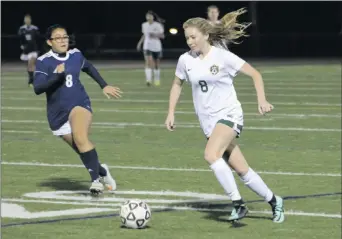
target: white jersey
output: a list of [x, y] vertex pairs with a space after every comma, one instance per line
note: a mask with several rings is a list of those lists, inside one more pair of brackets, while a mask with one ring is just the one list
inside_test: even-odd
[[202, 128], [206, 136], [209, 138], [217, 122], [221, 119], [228, 120], [237, 124], [243, 125], [243, 113], [241, 104], [237, 98], [236, 92], [233, 83], [233, 79], [246, 61], [227, 50], [212, 46], [210, 52], [201, 60], [197, 54], [190, 51], [181, 55], [178, 61], [175, 75], [182, 80], [184, 80], [191, 84], [194, 107]]
[[164, 33], [164, 29], [162, 25], [158, 22], [155, 22], [155, 21], [151, 24], [148, 22], [144, 22], [142, 25], [142, 32], [144, 35], [144, 39], [143, 50], [149, 50], [154, 52], [158, 52], [162, 51], [162, 46], [160, 38], [152, 38], [150, 37], [150, 33], [158, 34], [162, 34]]

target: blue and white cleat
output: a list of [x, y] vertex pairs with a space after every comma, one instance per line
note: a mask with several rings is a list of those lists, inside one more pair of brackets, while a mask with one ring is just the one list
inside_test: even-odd
[[273, 222], [277, 223], [281, 223], [284, 222], [285, 218], [284, 210], [284, 206], [283, 199], [279, 196], [275, 196], [276, 200], [276, 204], [274, 205], [272, 205], [273, 218]]
[[234, 222], [239, 220], [243, 218], [247, 215], [248, 211], [248, 209], [246, 205], [242, 202], [238, 203], [234, 203], [233, 201], [234, 206], [230, 216], [228, 219], [229, 221], [233, 221]]
[[96, 196], [97, 196], [103, 193], [104, 189], [104, 185], [101, 183], [99, 179], [95, 180], [94, 180], [91, 185], [89, 190], [90, 190], [91, 195]]

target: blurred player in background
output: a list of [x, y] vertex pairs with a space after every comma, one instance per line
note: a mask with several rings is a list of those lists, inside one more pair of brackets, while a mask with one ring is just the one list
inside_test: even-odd
[[152, 11], [148, 11], [146, 14], [146, 19], [147, 21], [142, 24], [142, 32], [143, 34], [139, 41], [137, 45], [137, 50], [139, 51], [141, 50], [141, 46], [143, 43], [143, 50], [145, 62], [145, 70], [146, 83], [149, 87], [152, 82], [152, 73], [153, 75], [153, 81], [156, 86], [160, 86], [160, 60], [162, 57], [162, 46], [161, 39], [165, 38], [164, 32], [164, 28], [163, 23], [166, 22], [157, 15], [157, 14]]
[[69, 50], [69, 37], [64, 27], [58, 25], [54, 25], [48, 28], [46, 35], [46, 42], [50, 46], [51, 50], [38, 58], [33, 82], [34, 90], [37, 95], [46, 93], [47, 105], [47, 116], [49, 124], [53, 134], [60, 137], [78, 153], [91, 178], [90, 192], [95, 195], [103, 192], [105, 185], [110, 190], [116, 190], [116, 183], [105, 164], [100, 164], [95, 147], [89, 139], [88, 134], [92, 121], [92, 115], [91, 102], [87, 93], [80, 80], [80, 71], [85, 72], [99, 84], [105, 96], [119, 98], [121, 92], [119, 88], [109, 86], [96, 69], [83, 55], [77, 48]]
[[219, 17], [220, 11], [219, 13], [219, 9], [216, 5], [212, 5], [207, 8], [207, 15], [208, 21], [209, 21], [214, 24], [220, 23]]
[[191, 50], [183, 54], [179, 58], [176, 69], [174, 82], [170, 92], [169, 111], [165, 124], [168, 130], [173, 131], [175, 119], [175, 108], [181, 93], [183, 82], [188, 82], [191, 86], [195, 110], [204, 134], [208, 140], [204, 152], [204, 159], [208, 162], [218, 181], [228, 196], [233, 202], [233, 210], [228, 220], [235, 221], [246, 216], [248, 209], [241, 196], [231, 169], [234, 169], [246, 186], [270, 204], [273, 214], [273, 222], [281, 223], [285, 220], [283, 201], [281, 197], [275, 195], [258, 174], [248, 164], [235, 139], [240, 136], [243, 126], [243, 111], [233, 84], [234, 77], [240, 72], [252, 78], [257, 94], [258, 111], [262, 115], [272, 111], [273, 107], [266, 99], [263, 80], [261, 74], [253, 67], [241, 58], [229, 51], [215, 46], [217, 42], [225, 41], [232, 42], [245, 35], [244, 29], [249, 24], [241, 24], [236, 22], [236, 17], [232, 19], [232, 15], [239, 15], [239, 10], [234, 13], [230, 13], [225, 15], [218, 24], [212, 24], [204, 18], [192, 18], [186, 21], [183, 26], [187, 43]]
[[28, 81], [29, 86], [31, 86], [33, 81], [33, 75], [35, 66], [35, 62], [38, 56], [38, 46], [37, 42], [39, 37], [39, 30], [37, 26], [33, 25], [32, 24], [32, 19], [30, 15], [26, 14], [24, 17], [24, 25], [22, 25], [19, 29], [18, 34], [20, 37], [20, 48], [22, 49], [22, 53], [20, 57], [21, 61], [28, 61], [27, 70], [29, 78]]

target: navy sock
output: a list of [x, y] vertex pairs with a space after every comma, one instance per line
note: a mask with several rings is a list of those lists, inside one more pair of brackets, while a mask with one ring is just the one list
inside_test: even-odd
[[[106, 176], [107, 176], [107, 172], [106, 169], [102, 167], [100, 161], [99, 164], [99, 175], [103, 177]], [[81, 155], [74, 141], [72, 143], [72, 147], [76, 153], [80, 155], [81, 159], [83, 162], [84, 164], [84, 160], [83, 160]], [[87, 167], [85, 164], [84, 165]]]
[[34, 82], [33, 81], [34, 75], [32, 71], [28, 71], [29, 79], [28, 83], [30, 84]]
[[268, 202], [271, 206], [275, 206], [277, 202], [276, 199], [275, 195], [273, 193], [272, 199]]
[[96, 151], [95, 148], [87, 152], [81, 153], [80, 154], [81, 159], [83, 162], [83, 163], [87, 169], [91, 177], [92, 181], [97, 180], [99, 177], [99, 165], [98, 156]]

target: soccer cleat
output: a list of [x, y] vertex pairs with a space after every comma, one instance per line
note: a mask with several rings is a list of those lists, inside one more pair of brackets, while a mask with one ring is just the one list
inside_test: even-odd
[[154, 83], [155, 86], [160, 86], [160, 80], [155, 80]]
[[102, 193], [104, 189], [104, 185], [101, 183], [99, 179], [95, 180], [94, 180], [91, 185], [89, 191], [90, 189], [90, 193], [94, 196], [97, 196]]
[[247, 215], [248, 211], [248, 209], [246, 205], [241, 201], [240, 200], [237, 202], [233, 202], [233, 204], [234, 206], [230, 216], [228, 219], [230, 221], [235, 221], [239, 220], [243, 218]]
[[146, 84], [149, 88], [151, 86], [151, 82], [146, 82]]
[[284, 206], [283, 199], [281, 197], [277, 196], [274, 197], [276, 197], [276, 201], [275, 205], [272, 205], [273, 218], [273, 222], [277, 223], [281, 223], [284, 222], [285, 218], [284, 211]]
[[108, 167], [106, 164], [101, 164], [102, 167], [106, 170], [107, 174], [106, 176], [100, 177], [101, 180], [104, 185], [109, 191], [113, 191], [116, 190], [116, 182], [111, 175]]

